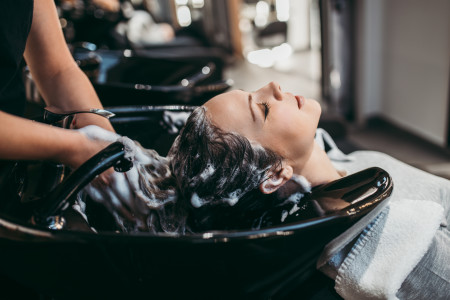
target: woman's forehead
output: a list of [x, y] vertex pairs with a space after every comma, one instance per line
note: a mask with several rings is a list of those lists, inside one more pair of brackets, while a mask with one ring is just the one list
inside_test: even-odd
[[212, 98], [204, 104], [206, 105], [204, 106], [209, 106], [216, 103], [225, 101], [242, 100], [246, 99], [248, 93], [241, 90], [234, 90], [224, 93], [220, 94]]
[[247, 99], [249, 94], [241, 90], [233, 90], [216, 96], [204, 104], [207, 116], [210, 121], [223, 130], [234, 130], [236, 126], [241, 127], [243, 122], [245, 123], [247, 118], [246, 116], [248, 108], [248, 103]]

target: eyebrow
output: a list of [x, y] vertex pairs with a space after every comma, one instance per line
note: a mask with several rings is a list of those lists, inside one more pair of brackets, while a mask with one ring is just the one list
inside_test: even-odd
[[256, 121], [255, 114], [252, 107], [252, 103], [253, 99], [252, 100], [252, 96], [249, 92], [248, 101], [248, 103], [251, 115], [254, 122]]

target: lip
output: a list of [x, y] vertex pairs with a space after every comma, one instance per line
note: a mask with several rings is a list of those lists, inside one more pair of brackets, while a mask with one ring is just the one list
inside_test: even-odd
[[296, 96], [298, 95], [295, 96], [298, 106], [298, 107], [300, 110], [303, 106], [305, 102], [305, 98], [302, 96]]

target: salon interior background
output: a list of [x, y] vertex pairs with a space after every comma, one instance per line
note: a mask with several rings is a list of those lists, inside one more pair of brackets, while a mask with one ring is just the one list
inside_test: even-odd
[[[130, 9], [147, 11], [155, 22], [171, 24], [177, 35], [179, 47], [184, 47], [187, 36], [194, 37], [203, 44], [222, 51], [225, 64], [225, 76], [234, 80], [233, 88], [253, 90], [272, 80], [282, 83], [283, 89], [322, 101], [326, 116], [340, 120], [354, 131], [362, 130], [375, 118], [416, 137], [420, 140], [447, 154], [450, 148], [450, 99], [449, 95], [450, 75], [450, 0], [260, 0], [121, 0], [121, 14], [125, 16]], [[102, 47], [118, 47], [99, 38], [117, 27], [118, 20], [115, 16], [114, 0], [55, 0], [60, 9], [61, 21], [68, 43], [81, 38]], [[90, 25], [83, 36], [82, 26], [77, 26], [76, 10], [89, 4], [94, 6]], [[137, 32], [145, 32], [145, 27], [136, 27]], [[103, 26], [108, 20], [113, 26]], [[145, 47], [158, 47], [156, 43]], [[128, 38], [132, 39], [134, 35], [129, 32]]]

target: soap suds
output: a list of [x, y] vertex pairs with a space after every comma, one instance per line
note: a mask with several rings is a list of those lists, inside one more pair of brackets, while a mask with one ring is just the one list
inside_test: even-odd
[[[171, 161], [176, 152], [170, 152], [167, 157], [160, 156], [155, 150], [145, 149], [137, 142], [94, 126], [89, 126], [80, 130], [90, 138], [112, 142], [119, 141], [123, 143], [125, 147], [126, 157], [133, 163], [133, 167], [125, 173], [113, 173], [110, 186], [97, 185], [94, 181], [84, 189], [84, 193], [88, 194], [91, 199], [102, 204], [111, 212], [118, 227], [124, 232], [143, 231], [158, 231], [184, 233], [190, 230], [186, 224], [188, 209], [185, 202], [197, 209], [207, 205], [225, 205], [232, 207], [236, 205], [244, 195], [258, 188], [259, 184], [265, 180], [273, 166], [258, 167], [257, 162], [242, 162], [239, 166], [228, 169], [209, 163], [202, 164], [200, 171], [194, 176], [188, 177], [183, 170], [171, 165]], [[173, 169], [187, 179], [186, 185], [194, 188], [199, 185], [213, 183], [215, 189], [223, 191], [219, 199], [207, 193], [200, 194], [195, 192], [188, 196], [181, 197], [177, 192], [179, 187], [176, 182], [172, 173]], [[301, 176], [294, 175], [291, 181], [297, 192], [286, 193], [283, 204], [288, 202], [295, 204], [291, 211], [285, 210], [280, 217], [283, 221], [292, 211], [302, 199], [304, 193], [311, 191], [311, 186], [307, 180]], [[200, 117], [192, 121], [193, 132], [203, 130], [208, 137], [213, 134], [210, 128], [205, 125]], [[174, 115], [166, 113], [164, 123], [172, 122], [177, 129], [180, 122], [186, 122], [187, 115]], [[250, 142], [257, 156], [266, 151], [259, 143]], [[229, 182], [235, 180], [244, 183], [237, 189], [233, 190], [228, 186]], [[85, 205], [79, 196], [78, 210], [85, 214]], [[172, 147], [175, 151], [179, 148], [180, 138], [177, 137]], [[203, 118], [207, 108], [201, 106], [198, 111]], [[200, 160], [201, 153], [196, 153], [193, 160]], [[263, 215], [254, 221], [262, 223]], [[240, 168], [246, 169], [246, 173], [242, 173]], [[232, 156], [226, 159], [236, 159]]]
[[215, 171], [215, 168], [210, 164], [208, 164], [204, 171], [200, 174], [200, 178], [203, 180], [205, 180], [212, 176]]
[[162, 118], [162, 125], [167, 129], [170, 134], [175, 134], [179, 133], [179, 132], [186, 122], [190, 114], [190, 112], [184, 112], [168, 111], [164, 111]]
[[[171, 173], [168, 164], [167, 158], [158, 155], [157, 151], [144, 149], [140, 144], [126, 137], [122, 137], [118, 135], [94, 126], [89, 126], [89, 128], [83, 128], [82, 132], [92, 139], [103, 140], [110, 142], [120, 141], [124, 145], [125, 151], [125, 157], [132, 161], [133, 167], [128, 171], [124, 173], [115, 172], [110, 175], [108, 187], [102, 184], [98, 184], [95, 180], [85, 187], [83, 191], [93, 200], [104, 205], [112, 214], [118, 226], [123, 231], [134, 231], [147, 226], [147, 224], [143, 224], [143, 219], [147, 218], [151, 218], [151, 211], [161, 209], [169, 203], [174, 203], [177, 199], [176, 191], [173, 184], [169, 183], [171, 180]], [[85, 209], [85, 205], [79, 196], [77, 206], [80, 212], [84, 213]]]
[[191, 203], [193, 207], [198, 208], [204, 205], [205, 203], [205, 201], [199, 197], [196, 193], [194, 193], [191, 198]]

